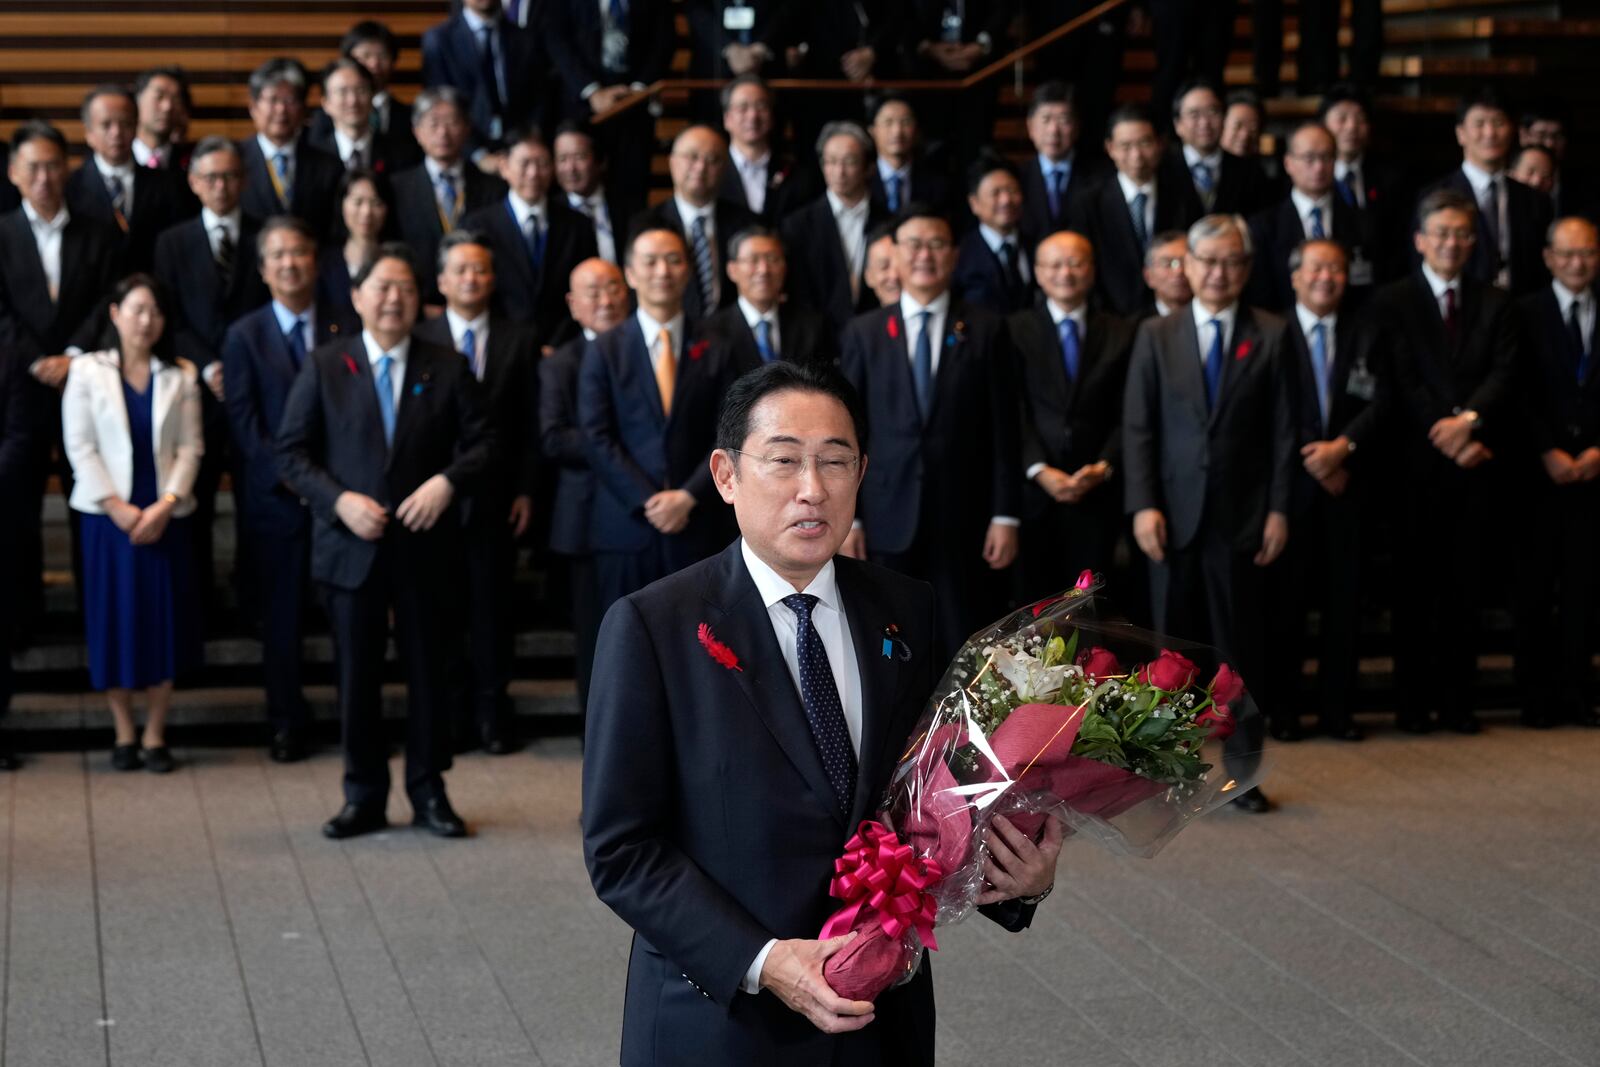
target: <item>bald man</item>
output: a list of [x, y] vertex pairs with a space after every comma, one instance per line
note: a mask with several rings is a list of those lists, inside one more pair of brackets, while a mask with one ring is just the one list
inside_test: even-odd
[[578, 373], [587, 344], [622, 321], [628, 310], [628, 290], [620, 268], [599, 257], [585, 260], [571, 271], [567, 303], [572, 319], [582, 331], [539, 362], [539, 430], [544, 456], [558, 468], [551, 513], [549, 547], [552, 553], [566, 558], [576, 644], [575, 659], [580, 713], [585, 706], [590, 667], [599, 623], [588, 532], [594, 485], [577, 416]]
[[1022, 543], [1025, 596], [1032, 599], [1066, 587], [1084, 569], [1108, 572], [1122, 525], [1120, 487], [1116, 477], [1121, 460], [1121, 400], [1135, 328], [1132, 321], [1087, 307], [1095, 282], [1094, 249], [1086, 236], [1063, 230], [1042, 240], [1034, 255], [1034, 274], [1045, 299], [1042, 306], [1016, 311], [1008, 320], [1023, 376], [1024, 419], [1022, 453], [1028, 483], [1023, 516]]
[[656, 226], [676, 231], [684, 237], [689, 253], [690, 278], [683, 302], [690, 322], [701, 322], [717, 309], [731, 305], [738, 295], [724, 274], [728, 258], [728, 243], [733, 235], [758, 220], [747, 208], [717, 196], [728, 161], [727, 145], [721, 134], [706, 125], [689, 126], [675, 138], [668, 161], [673, 187], [672, 197], [634, 217], [629, 229], [631, 235]]

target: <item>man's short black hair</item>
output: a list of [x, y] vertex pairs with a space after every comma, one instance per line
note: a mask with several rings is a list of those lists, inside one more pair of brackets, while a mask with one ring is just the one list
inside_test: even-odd
[[1514, 170], [1523, 157], [1530, 153], [1537, 153], [1546, 157], [1552, 167], [1556, 166], [1557, 162], [1554, 153], [1544, 145], [1536, 144], [1528, 144], [1520, 147], [1511, 155], [1510, 168]]
[[866, 119], [869, 127], [874, 123], [879, 113], [887, 106], [892, 103], [900, 103], [905, 105], [915, 118], [916, 112], [909, 99], [904, 95], [891, 90], [878, 93], [868, 98], [866, 108]]
[[1448, 210], [1460, 212], [1468, 217], [1475, 227], [1478, 210], [1477, 205], [1473, 198], [1453, 188], [1442, 187], [1434, 189], [1423, 196], [1418, 204], [1415, 220], [1415, 231], [1421, 233], [1430, 217], [1440, 212]]
[[339, 51], [342, 56], [353, 58], [352, 54], [355, 48], [364, 43], [373, 42], [379, 43], [393, 60], [398, 57], [398, 42], [392, 30], [384, 23], [374, 20], [363, 20], [353, 25], [340, 41]]
[[1026, 114], [1030, 119], [1041, 106], [1049, 104], [1064, 104], [1076, 116], [1075, 91], [1071, 84], [1060, 80], [1051, 80], [1042, 83], [1036, 87], [1030, 99]]
[[723, 85], [719, 95], [721, 110], [725, 112], [731, 107], [733, 96], [739, 88], [749, 85], [753, 85], [759, 87], [770, 103], [773, 96], [772, 90], [758, 73], [748, 72], [737, 76]]
[[80, 110], [80, 117], [86, 127], [89, 123], [91, 106], [100, 97], [113, 97], [124, 100], [137, 112], [137, 102], [135, 96], [126, 86], [115, 83], [101, 83], [91, 88], [84, 97]]
[[1332, 108], [1342, 103], [1352, 103], [1359, 107], [1370, 120], [1372, 113], [1370, 101], [1360, 88], [1351, 83], [1335, 83], [1323, 96], [1316, 112], [1317, 119], [1325, 124], [1327, 115]]
[[256, 236], [258, 266], [265, 263], [267, 239], [273, 233], [283, 231], [291, 233], [305, 240], [315, 249], [320, 244], [315, 230], [306, 222], [297, 216], [284, 214], [267, 217], [262, 224]]
[[380, 261], [390, 259], [398, 260], [405, 264], [414, 279], [418, 276], [413, 252], [410, 246], [401, 241], [388, 241], [380, 244], [371, 259], [360, 266], [351, 279], [352, 289], [360, 289]]
[[46, 121], [37, 119], [22, 122], [15, 130], [11, 138], [10, 145], [13, 154], [33, 140], [43, 140], [55, 145], [65, 155], [68, 151], [67, 141], [58, 129]]
[[1016, 166], [1007, 159], [990, 150], [986, 149], [980, 151], [966, 171], [966, 190], [969, 196], [976, 195], [981, 184], [986, 177], [995, 172], [1004, 172], [1020, 183], [1020, 174]]
[[686, 256], [689, 251], [689, 243], [687, 237], [681, 228], [661, 223], [651, 223], [639, 227], [629, 236], [623, 258], [623, 265], [631, 264], [635, 247], [643, 236], [653, 233], [666, 233], [676, 238], [680, 243]]
[[741, 450], [749, 435], [752, 412], [761, 400], [773, 394], [786, 391], [817, 393], [831, 397], [843, 405], [850, 417], [859, 450], [864, 419], [858, 394], [844, 375], [831, 365], [773, 361], [747, 373], [736, 380], [725, 395], [718, 418], [715, 447], [724, 450]]
[[1180, 85], [1172, 100], [1172, 118], [1175, 123], [1180, 117], [1182, 102], [1190, 93], [1202, 90], [1210, 92], [1217, 100], [1220, 107], [1223, 99], [1223, 95], [1216, 85], [1207, 79], [1197, 78]]
[[550, 145], [553, 153], [555, 140], [567, 134], [583, 137], [589, 145], [596, 162], [602, 162], [606, 159], [604, 148], [599, 138], [595, 134], [594, 128], [584, 120], [568, 118], [562, 121], [555, 127]]
[[186, 111], [192, 112], [193, 108], [190, 82], [186, 71], [181, 67], [174, 65], [163, 65], [144, 70], [135, 79], [133, 89], [135, 97], [141, 95], [156, 78], [166, 78], [171, 80], [177, 85], [180, 98]]
[[898, 241], [898, 231], [904, 224], [915, 219], [923, 218], [936, 220], [944, 224], [954, 237], [954, 227], [949, 216], [946, 212], [926, 201], [914, 201], [903, 208], [893, 219], [893, 233]]
[[1264, 120], [1264, 109], [1259, 95], [1253, 90], [1246, 88], [1241, 88], [1229, 92], [1224, 101], [1224, 112], [1240, 105], [1249, 107], [1256, 113], [1258, 120]]
[[1155, 128], [1155, 123], [1148, 108], [1136, 102], [1129, 102], [1118, 105], [1110, 113], [1106, 122], [1106, 140], [1110, 142], [1116, 126], [1126, 123], [1143, 123]]
[[329, 62], [320, 73], [319, 82], [326, 98], [328, 80], [338, 71], [351, 71], [364, 83], [370, 92], [376, 92], [376, 83], [370, 71], [362, 64], [348, 56], [340, 55]]
[[1458, 126], [1465, 123], [1468, 113], [1475, 108], [1482, 108], [1501, 112], [1509, 121], [1513, 113], [1505, 99], [1494, 87], [1485, 85], [1463, 96], [1459, 102], [1456, 113], [1456, 122]]

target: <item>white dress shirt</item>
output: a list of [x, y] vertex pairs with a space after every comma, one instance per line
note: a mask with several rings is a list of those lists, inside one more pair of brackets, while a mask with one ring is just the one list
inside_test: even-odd
[[1144, 216], [1144, 231], [1147, 239], [1153, 239], [1155, 235], [1156, 187], [1154, 179], [1142, 185], [1137, 185], [1120, 170], [1117, 174], [1119, 187], [1130, 214], [1135, 196], [1140, 193], [1144, 193], [1146, 197]]
[[636, 318], [647, 346], [653, 373], [659, 364], [662, 356], [659, 334], [664, 327], [668, 332], [674, 357], [680, 364], [684, 354], [683, 348], [685, 325], [685, 317], [681, 311], [673, 319], [666, 323], [659, 322], [650, 316], [643, 308], [636, 310]]
[[776, 304], [764, 313], [760, 311], [742, 295], [737, 298], [737, 304], [753, 335], [760, 321], [766, 321], [769, 325], [769, 343], [775, 359], [782, 356], [778, 308]]
[[745, 193], [749, 209], [759, 215], [764, 209], [767, 187], [772, 156], [770, 150], [758, 159], [750, 159], [744, 156], [736, 146], [730, 146], [729, 157], [738, 174]]
[[372, 109], [378, 131], [385, 134], [389, 133], [392, 114], [391, 97], [387, 91], [382, 91], [374, 94], [372, 98]]
[[1334, 198], [1331, 193], [1317, 199], [1313, 199], [1297, 189], [1292, 189], [1289, 196], [1300, 220], [1304, 237], [1309, 240], [1313, 235], [1311, 212], [1313, 208], [1320, 209], [1321, 223], [1324, 237], [1330, 240], [1333, 236], [1333, 204]]
[[864, 269], [866, 250], [865, 230], [870, 208], [869, 198], [865, 195], [853, 206], [847, 205], [830, 190], [825, 194], [833, 216], [847, 267], [850, 274], [853, 298], [857, 295]]
[[[201, 220], [206, 232], [213, 257], [217, 255], [220, 238], [218, 228], [226, 232], [235, 249], [235, 271], [241, 268], [237, 260], [241, 218], [241, 209], [237, 208], [227, 215], [218, 216], [208, 208], [202, 207]], [[254, 265], [244, 265], [244, 269], [252, 269]]]
[[1009, 245], [1021, 278], [1024, 283], [1030, 283], [1032, 278], [1031, 268], [1019, 234], [1003, 235], [986, 224], [980, 223], [978, 229], [979, 234], [992, 253], [1002, 262], [1001, 249], [1002, 245]]
[[[1206, 210], [1210, 210], [1215, 201], [1218, 185], [1220, 181], [1223, 153], [1220, 147], [1205, 155], [1201, 155], [1198, 150], [1188, 145], [1184, 145], [1182, 151], [1185, 163], [1196, 192], [1200, 195]], [[1202, 191], [1194, 178], [1193, 172], [1196, 165], [1202, 163], [1208, 168], [1212, 183], [1210, 191]]]
[[1156, 297], [1154, 304], [1158, 317], [1165, 317], [1177, 308], [1170, 306], [1166, 304], [1160, 299]]
[[349, 168], [352, 154], [357, 151], [361, 152], [362, 165], [370, 169], [374, 166], [372, 147], [372, 137], [370, 132], [359, 139], [352, 139], [335, 127], [334, 132], [335, 144], [340, 160]]
[[97, 154], [93, 154], [92, 161], [99, 174], [103, 185], [107, 187], [109, 196], [110, 183], [113, 177], [121, 181], [123, 190], [123, 203], [122, 210], [124, 218], [131, 218], [134, 208], [134, 198], [135, 170], [132, 160], [118, 166], [110, 164]]
[[1596, 302], [1593, 288], [1576, 294], [1565, 287], [1561, 282], [1552, 280], [1552, 286], [1557, 300], [1562, 322], [1566, 323], [1574, 301], [1578, 303], [1580, 329], [1582, 334], [1584, 353], [1593, 353], [1596, 322]]
[[169, 153], [173, 150], [173, 146], [169, 145], [159, 148], [154, 148], [146, 144], [136, 136], [132, 143], [132, 149], [134, 160], [140, 167], [150, 166], [151, 157], [158, 157], [159, 164], [165, 165]]
[[508, 192], [507, 197], [513, 213], [519, 232], [526, 236], [528, 232], [527, 221], [530, 215], [538, 220], [537, 232], [547, 234], [549, 227], [548, 214], [545, 201], [530, 203], [522, 199], [514, 192]]
[[453, 309], [446, 307], [446, 316], [452, 339], [452, 346], [457, 352], [462, 352], [465, 331], [470, 328], [474, 333], [474, 350], [471, 356], [471, 367], [476, 378], [481, 382], [486, 372], [486, 353], [489, 330], [489, 314], [487, 310], [471, 320], [466, 320]]
[[[852, 748], [859, 759], [861, 746], [863, 697], [858, 661], [838, 587], [834, 563], [829, 559], [802, 592], [818, 597], [811, 613], [812, 624], [826, 653], [840, 700]], [[791, 583], [779, 575], [752, 550], [748, 542], [741, 540], [741, 552], [748, 571], [766, 607], [778, 645], [798, 695], [801, 690], [798, 656], [798, 624], [794, 612], [781, 601], [797, 591]], [[759, 993], [761, 970], [776, 939], [771, 939], [761, 950], [748, 969], [741, 988], [748, 993]]]
[[1506, 187], [1508, 176], [1504, 170], [1492, 174], [1464, 160], [1461, 169], [1472, 188], [1474, 200], [1480, 211], [1485, 210], [1484, 202], [1492, 185], [1496, 191], [1494, 212], [1499, 245], [1497, 251], [1501, 266], [1495, 283], [1503, 288], [1509, 283], [1509, 262], [1511, 239], [1508, 215], [1509, 207], [1509, 198]]
[[362, 333], [362, 339], [368, 356], [372, 374], [375, 382], [379, 372], [377, 363], [385, 355], [390, 356], [392, 361], [390, 373], [392, 394], [397, 418], [401, 405], [410, 340], [409, 336], [401, 340], [394, 348], [387, 351], [383, 350], [370, 332], [364, 329]]
[[1424, 262], [1421, 266], [1422, 273], [1435, 299], [1442, 319], [1446, 316], [1445, 294], [1447, 290], [1455, 293], [1456, 312], [1459, 317], [1461, 310], [1460, 277], [1447, 281], [1441, 278]]
[[1206, 358], [1213, 340], [1213, 328], [1208, 324], [1214, 319], [1220, 321], [1222, 334], [1220, 350], [1224, 359], [1228, 358], [1230, 340], [1233, 336], [1238, 307], [1237, 303], [1216, 313], [1209, 312], [1199, 300], [1193, 300], [1190, 305], [1197, 332], [1200, 363], [1203, 376]]
[[65, 203], [60, 206], [54, 218], [49, 220], [42, 219], [27, 200], [23, 200], [22, 207], [32, 232], [47, 284], [50, 301], [54, 304], [59, 298], [61, 280], [63, 232], [70, 220], [70, 215]]
[[591, 220], [595, 234], [598, 254], [602, 259], [614, 264], [618, 263], [615, 241], [615, 234], [607, 207], [603, 190], [598, 190], [586, 197], [576, 193], [568, 193], [568, 202], [571, 207]]

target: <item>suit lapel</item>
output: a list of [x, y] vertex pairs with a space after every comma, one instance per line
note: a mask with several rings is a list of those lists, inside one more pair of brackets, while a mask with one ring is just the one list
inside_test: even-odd
[[[426, 402], [425, 394], [431, 385], [433, 376], [431, 364], [417, 339], [413, 339], [406, 360], [405, 374], [397, 408], [394, 440], [398, 442], [406, 436], [410, 424], [418, 417], [418, 412]], [[390, 456], [391, 461], [397, 449], [391, 446]]]
[[152, 370], [150, 386], [152, 393], [152, 436], [158, 447], [161, 439], [161, 429], [178, 392], [177, 385], [182, 376], [168, 371], [177, 369], [162, 361], [152, 361]]
[[645, 338], [636, 315], [631, 315], [624, 321], [623, 358], [632, 365], [636, 396], [642, 410], [650, 412], [658, 428], [664, 428], [667, 420], [662, 408], [661, 397], [650, 355], [650, 339]]
[[[1237, 306], [1234, 326], [1231, 336], [1226, 339], [1221, 354], [1223, 364], [1218, 385], [1218, 393], [1211, 415], [1212, 423], [1218, 419], [1229, 400], [1239, 379], [1249, 372], [1251, 359], [1259, 359], [1259, 332], [1248, 309], [1241, 304]], [[1237, 358], [1241, 350], [1248, 353], [1244, 359]]]
[[846, 828], [853, 828], [875, 811], [881, 784], [877, 779], [877, 770], [891, 754], [886, 751], [893, 718], [892, 712], [901, 679], [901, 662], [896, 655], [884, 656], [883, 649], [887, 627], [896, 621], [883, 616], [881, 607], [872, 596], [867, 581], [853, 561], [838, 559], [835, 563], [836, 575], [854, 650], [861, 687], [862, 719], [856, 790]]
[[1211, 415], [1207, 410], [1204, 376], [1199, 337], [1192, 312], [1186, 307], [1175, 325], [1179, 333], [1179, 343], [1176, 347], [1177, 366], [1173, 369], [1173, 381], [1188, 395], [1201, 423], [1209, 426]]
[[[341, 352], [348, 368], [353, 367], [355, 373], [339, 376], [348, 379], [348, 388], [353, 392], [353, 408], [365, 422], [367, 435], [374, 452], [386, 455], [390, 450], [384, 439], [381, 413], [377, 397], [375, 379], [361, 335], [357, 334], [345, 342]], [[385, 466], [387, 470], [388, 461], [386, 457]]]

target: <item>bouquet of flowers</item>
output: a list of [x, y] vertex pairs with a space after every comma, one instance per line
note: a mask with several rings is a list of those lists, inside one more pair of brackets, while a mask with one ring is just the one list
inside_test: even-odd
[[1015, 612], [970, 638], [947, 670], [896, 769], [876, 819], [863, 823], [836, 864], [831, 893], [847, 903], [824, 924], [822, 939], [859, 929], [861, 935], [827, 961], [824, 976], [839, 995], [867, 1001], [915, 972], [924, 948], [937, 949], [934, 927], [966, 918], [983, 888], [988, 824], [1001, 813], [1023, 833], [1038, 836], [1048, 815], [1057, 815], [1070, 833], [1090, 836], [1115, 851], [1151, 857], [1189, 821], [1242, 793], [1259, 777], [1259, 753], [1230, 750], [1225, 770], [1221, 749], [1242, 719], [1260, 715], [1237, 673], [1206, 647], [1168, 641], [1145, 631], [1092, 618], [1099, 581], [1086, 571], [1074, 589]]

